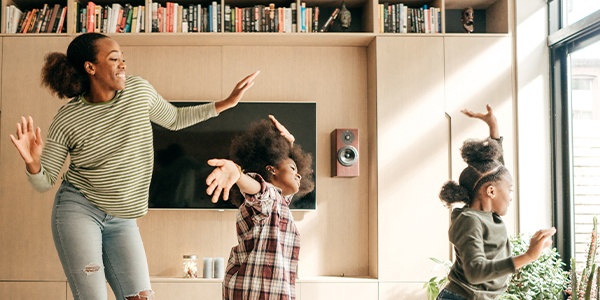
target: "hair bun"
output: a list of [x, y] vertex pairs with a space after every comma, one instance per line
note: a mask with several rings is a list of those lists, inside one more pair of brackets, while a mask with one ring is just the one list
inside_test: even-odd
[[491, 138], [486, 138], [488, 139], [480, 140], [470, 139], [465, 141], [461, 149], [461, 154], [465, 162], [470, 165], [485, 162], [497, 160], [502, 156], [502, 148], [499, 143], [495, 140]]
[[451, 180], [444, 183], [439, 194], [440, 199], [448, 204], [457, 203], [470, 203], [469, 196], [467, 189], [459, 185], [457, 182]]

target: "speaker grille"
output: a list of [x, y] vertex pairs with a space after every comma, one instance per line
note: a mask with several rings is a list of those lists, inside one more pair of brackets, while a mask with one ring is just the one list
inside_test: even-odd
[[338, 162], [344, 166], [351, 166], [355, 164], [358, 160], [358, 151], [355, 147], [348, 145], [341, 147], [338, 151], [337, 156]]

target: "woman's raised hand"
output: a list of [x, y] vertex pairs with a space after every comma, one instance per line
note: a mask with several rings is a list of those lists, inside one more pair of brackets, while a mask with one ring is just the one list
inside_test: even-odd
[[41, 129], [38, 127], [34, 128], [33, 118], [30, 116], [26, 118], [21, 116], [21, 122], [17, 124], [16, 136], [11, 134], [10, 137], [13, 144], [14, 144], [25, 163], [29, 173], [36, 174], [40, 172], [41, 168], [41, 164], [40, 159], [44, 144], [41, 135]]
[[251, 87], [254, 85], [254, 80], [258, 75], [261, 71], [257, 71], [247, 76], [239, 82], [238, 82], [229, 96], [225, 99], [216, 103], [215, 106], [216, 106], [217, 114], [225, 110], [236, 106], [243, 97], [244, 93]]

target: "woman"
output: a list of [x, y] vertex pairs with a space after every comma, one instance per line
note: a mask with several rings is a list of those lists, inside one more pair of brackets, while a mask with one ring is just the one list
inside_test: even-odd
[[40, 127], [35, 128], [31, 117], [23, 117], [17, 128], [16, 136], [11, 135], [11, 139], [25, 163], [28, 179], [37, 191], [46, 191], [53, 186], [68, 155], [70, 159], [69, 167], [62, 177], [63, 181], [56, 194], [52, 217], [52, 228], [55, 245], [65, 273], [75, 299], [107, 299], [106, 281], [108, 281], [117, 299], [152, 299], [152, 294], [146, 257], [136, 220], [147, 213], [149, 186], [153, 164], [153, 147], [151, 122], [173, 130], [178, 130], [218, 115], [222, 111], [234, 107], [252, 85], [258, 72], [251, 74], [238, 83], [229, 97], [221, 101], [188, 108], [176, 108], [160, 96], [148, 82], [137, 76], [126, 76], [126, 66], [122, 51], [116, 41], [100, 33], [88, 33], [77, 36], [69, 45], [66, 54], [54, 52], [47, 54], [42, 72], [42, 83], [60, 98], [73, 98], [60, 108], [50, 126], [45, 143], [42, 139]]
[[523, 254], [513, 258], [505, 225], [501, 217], [505, 215], [512, 198], [512, 177], [503, 163], [501, 142], [496, 117], [488, 104], [486, 113], [475, 113], [468, 110], [462, 110], [465, 115], [484, 121], [489, 126], [490, 137], [483, 140], [466, 140], [461, 149], [461, 154], [468, 166], [460, 173], [459, 182], [449, 181], [444, 184], [439, 195], [440, 199], [450, 208], [456, 203], [465, 203], [463, 207], [453, 209], [451, 216], [451, 223], [448, 234], [450, 241], [454, 246], [456, 259], [448, 275], [449, 282], [439, 294], [437, 300], [497, 299], [507, 288], [509, 276], [516, 270], [532, 262], [540, 257], [543, 250], [551, 246], [551, 238], [556, 232], [555, 228], [540, 230], [532, 236], [528, 250]]
[[[216, 167], [207, 178], [207, 192], [215, 203], [222, 196], [227, 201], [230, 189], [235, 183], [244, 196], [244, 202], [240, 205], [237, 217], [236, 226], [239, 243], [231, 250], [223, 286], [223, 300], [295, 299], [295, 284], [300, 246], [299, 234], [289, 207], [292, 197], [297, 194], [306, 194], [315, 187], [311, 178], [312, 170], [312, 157], [297, 145], [293, 145], [294, 137], [271, 115], [271, 122], [264, 120], [252, 125], [248, 131], [234, 139], [230, 153], [232, 160], [220, 159], [209, 160], [209, 165]], [[244, 173], [242, 167], [253, 172]]]

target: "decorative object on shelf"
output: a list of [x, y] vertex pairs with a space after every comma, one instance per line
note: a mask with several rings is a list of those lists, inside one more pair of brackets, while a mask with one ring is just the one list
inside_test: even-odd
[[472, 33], [474, 30], [474, 11], [472, 7], [468, 7], [462, 10], [462, 17], [461, 19], [465, 33]]
[[204, 257], [203, 260], [203, 277], [206, 278], [213, 278], [213, 258], [211, 257]]
[[336, 8], [333, 12], [320, 30], [320, 32], [327, 32], [332, 25], [336, 18], [338, 17], [339, 13], [339, 8]]
[[342, 31], [345, 31], [349, 29], [352, 17], [351, 16], [351, 12], [346, 8], [345, 1], [343, 1], [342, 4], [341, 8], [339, 12], [340, 20], [340, 25], [342, 29]]
[[191, 255], [184, 255], [183, 258], [183, 272], [185, 277], [188, 278], [198, 278], [197, 255]]
[[213, 273], [214, 278], [218, 278], [220, 279], [224, 278], [225, 267], [224, 264], [224, 258], [222, 257], [215, 257], [214, 260], [214, 275]]

